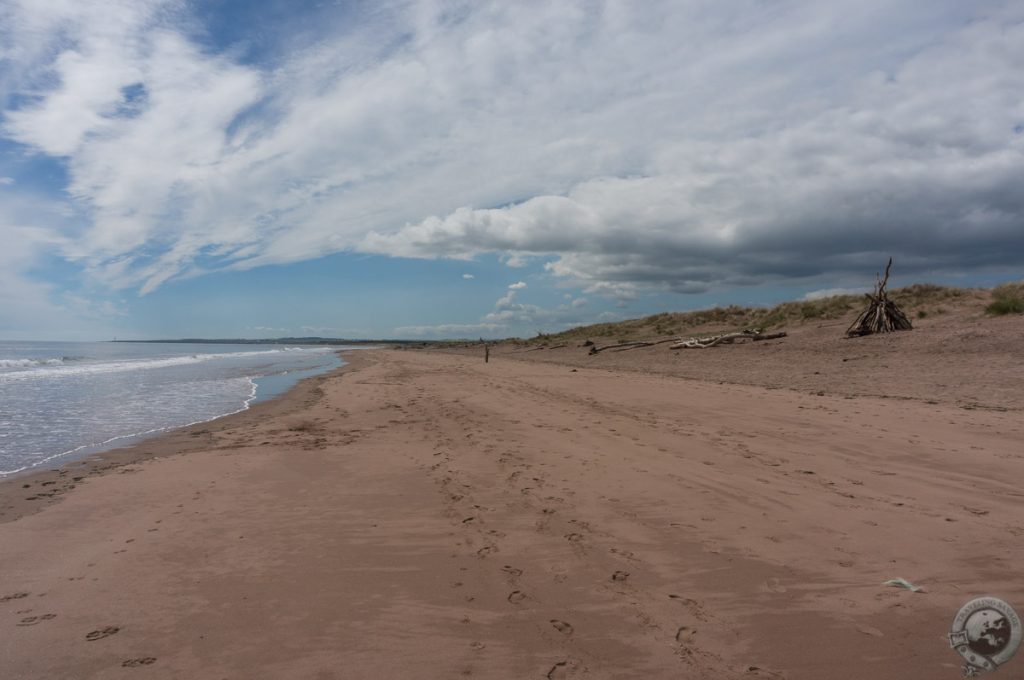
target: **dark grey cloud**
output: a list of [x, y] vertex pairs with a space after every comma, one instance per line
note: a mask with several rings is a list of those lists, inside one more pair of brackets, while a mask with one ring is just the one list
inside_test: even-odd
[[442, 218], [431, 218], [392, 234], [371, 234], [364, 247], [421, 256], [468, 255], [494, 249], [555, 256], [550, 272], [585, 285], [661, 287], [682, 292], [701, 292], [716, 287], [864, 274], [894, 255], [904, 273], [1024, 266], [1024, 138], [1017, 123], [1024, 115], [1024, 25], [1019, 17], [993, 11], [993, 16], [950, 25], [926, 42], [894, 55], [883, 69], [871, 68], [872, 54], [861, 71], [845, 63], [841, 90], [822, 82], [835, 65], [826, 49], [823, 65], [808, 50], [805, 63], [769, 62], [785, 85], [759, 89], [743, 64], [721, 87], [736, 90], [725, 97], [739, 108], [722, 108], [721, 96], [711, 110], [685, 118], [692, 131], [669, 126], [674, 135], [646, 148], [648, 161], [642, 176], [593, 178], [576, 184], [562, 196], [540, 197], [501, 209], [457, 210]]
[[[349, 249], [407, 257], [470, 257], [497, 252], [512, 264], [533, 256], [546, 258], [551, 274], [594, 293], [628, 297], [647, 287], [694, 293], [724, 286], [843, 277], [894, 255], [906, 273], [948, 267], [968, 269], [1022, 265], [1024, 146], [1024, 10], [1019, 3], [896, 0], [593, 3], [579, 0], [555, 3], [464, 3], [453, 13], [445, 3], [397, 2], [359, 16], [360, 26], [265, 64], [242, 63], [194, 44], [188, 27], [174, 29], [158, 2], [76, 6], [11, 3], [1, 58], [47, 77], [34, 84], [35, 103], [6, 113], [3, 134], [40, 152], [68, 159], [71, 194], [89, 215], [88, 225], [62, 242], [64, 251], [109, 285], [151, 290], [176, 277], [299, 261]], [[143, 86], [148, 95], [131, 117], [113, 116], [126, 86]], [[71, 48], [41, 53], [29, 44], [58, 25]]]

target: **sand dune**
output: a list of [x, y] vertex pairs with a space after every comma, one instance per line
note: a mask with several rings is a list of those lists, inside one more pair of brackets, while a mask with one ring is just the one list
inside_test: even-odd
[[[314, 381], [284, 399], [75, 467], [0, 484], [0, 576], [0, 653], [4, 678], [788, 678], [958, 678], [960, 662], [945, 638], [956, 610], [968, 599], [988, 593], [1024, 607], [1018, 539], [1024, 531], [1020, 413], [870, 397], [846, 397], [495, 357], [375, 350], [358, 356], [349, 369]], [[25, 501], [46, 480], [65, 490], [74, 476], [84, 477], [62, 495]], [[924, 593], [881, 585], [896, 576], [924, 586]]]

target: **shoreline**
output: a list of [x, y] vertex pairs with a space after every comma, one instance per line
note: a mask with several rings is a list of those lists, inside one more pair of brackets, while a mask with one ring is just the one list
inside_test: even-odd
[[[381, 349], [359, 352], [344, 368], [310, 379], [278, 401], [117, 452], [122, 456], [55, 502], [15, 521], [0, 522], [0, 621], [12, 626], [0, 641], [0, 656], [15, 678], [59, 677], [234, 678], [619, 678], [686, 677], [730, 680], [953, 677], [961, 663], [944, 638], [957, 608], [983, 593], [1024, 603], [1011, 536], [1024, 533], [1024, 501], [1012, 481], [1024, 473], [1016, 414], [862, 397], [831, 396], [549, 363]], [[882, 585], [896, 576], [925, 587], [920, 594]]]
[[[309, 406], [319, 398], [319, 385], [331, 376], [351, 370], [359, 353], [365, 349], [340, 349], [337, 354], [342, 355], [343, 365], [320, 374], [301, 379], [286, 391], [264, 400], [253, 399], [246, 408], [206, 420], [160, 431], [131, 443], [106, 449], [61, 462], [55, 467], [44, 465], [17, 472], [0, 479], [0, 524], [13, 521], [40, 511], [54, 504], [88, 478], [109, 473], [120, 468], [160, 457], [201, 451], [209, 442], [204, 436], [215, 430], [248, 423], [247, 418], [278, 417], [288, 414], [303, 405]], [[125, 438], [136, 438], [140, 435], [126, 435]]]

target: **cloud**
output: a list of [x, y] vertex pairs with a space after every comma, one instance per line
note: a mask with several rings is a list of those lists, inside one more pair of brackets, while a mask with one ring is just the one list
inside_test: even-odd
[[474, 324], [448, 324], [403, 326], [395, 328], [395, 332], [398, 337], [431, 337], [438, 338], [465, 337], [481, 333], [486, 334], [490, 337], [495, 333], [506, 329], [506, 325], [493, 323], [478, 323]]
[[801, 300], [808, 301], [812, 301], [835, 296], [850, 295], [857, 295], [868, 292], [868, 288], [830, 288], [811, 291], [802, 296]]
[[584, 310], [588, 301], [584, 298], [570, 299], [570, 303], [548, 308], [520, 301], [517, 295], [528, 286], [521, 281], [508, 286], [507, 292], [495, 302], [493, 310], [483, 316], [475, 323], [449, 323], [433, 325], [402, 326], [394, 330], [399, 336], [412, 337], [464, 337], [475, 334], [481, 334], [487, 337], [505, 337], [515, 335], [531, 335], [540, 331], [561, 330], [578, 325], [619, 317], [606, 311], [596, 315]]
[[461, 277], [465, 280], [472, 280], [476, 277], [473, 274], [465, 273]]
[[327, 335], [342, 338], [370, 338], [374, 334], [366, 328], [320, 326], [305, 325], [300, 328], [305, 333], [311, 333], [319, 335]]
[[30, 228], [23, 227], [6, 220], [0, 214], [0, 227], [4, 235], [4, 247], [0, 249], [0, 330], [6, 338], [12, 337], [24, 327], [28, 327], [41, 318], [56, 319], [63, 310], [50, 299], [54, 287], [29, 278], [25, 264], [33, 259], [40, 243], [50, 239], [52, 235]]
[[60, 297], [61, 304], [73, 315], [82, 318], [89, 318], [107, 320], [117, 317], [124, 317], [128, 314], [123, 304], [109, 300], [98, 299], [66, 291]]
[[0, 176], [0, 186], [11, 185], [15, 183], [14, 178], [5, 176]]
[[712, 6], [664, 1], [603, 4], [573, 0], [556, 3], [469, 3], [457, 9], [429, 3], [383, 3], [351, 20], [360, 30], [324, 38], [303, 49], [280, 49], [273, 61], [257, 63], [199, 42], [189, 4], [177, 2], [7, 3], [0, 12], [0, 93], [8, 104], [1, 133], [38, 153], [64, 159], [70, 179], [66, 190], [88, 215], [87, 227], [67, 234], [63, 254], [85, 265], [94, 281], [147, 293], [179, 277], [316, 258], [332, 252], [357, 251], [407, 257], [468, 259], [495, 252], [511, 267], [542, 258], [549, 273], [590, 293], [627, 301], [646, 289], [693, 293], [724, 287], [871, 273], [891, 254], [904, 274], [955, 267], [960, 270], [1021, 264], [1024, 199], [1018, 185], [1024, 170], [1024, 9], [1011, 5], [935, 1], [923, 15], [918, 2], [761, 2], [754, 0]]
[[65, 242], [53, 226], [26, 226], [28, 221], [60, 223], [59, 215], [54, 215], [49, 205], [19, 195], [0, 203], [0, 233], [4, 239], [0, 251], [0, 337], [7, 339], [37, 339], [41, 332], [65, 339], [92, 339], [109, 336], [108, 322], [125, 314], [120, 304], [89, 293], [88, 288], [78, 292], [61, 292], [58, 287], [38, 278], [33, 271], [33, 265], [38, 258], [58, 252]]

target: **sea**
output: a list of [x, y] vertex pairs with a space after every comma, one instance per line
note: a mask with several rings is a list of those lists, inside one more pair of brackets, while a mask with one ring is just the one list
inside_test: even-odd
[[304, 378], [344, 365], [337, 351], [348, 347], [241, 344], [92, 342], [0, 342], [0, 479], [42, 467], [53, 467], [107, 449], [123, 446], [174, 428], [203, 422], [248, 409], [253, 403], [279, 395]]

